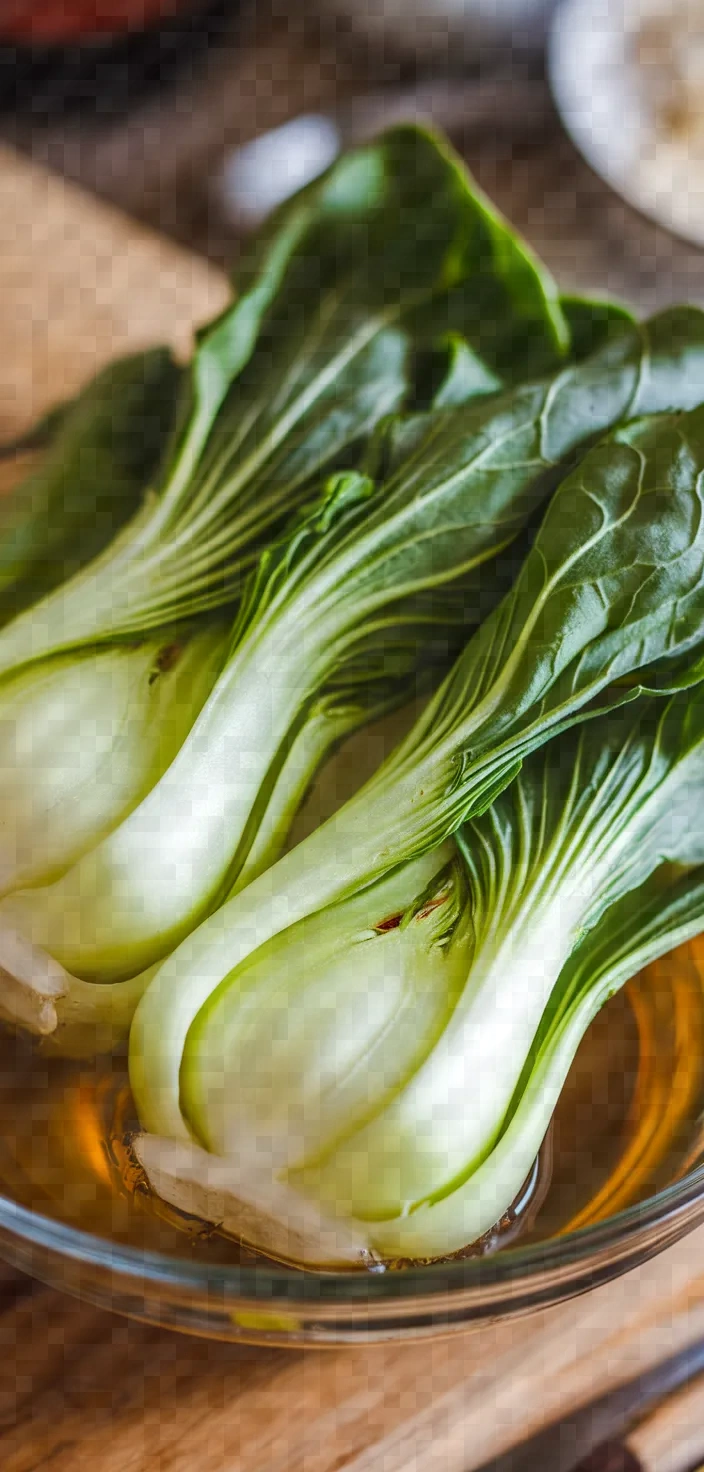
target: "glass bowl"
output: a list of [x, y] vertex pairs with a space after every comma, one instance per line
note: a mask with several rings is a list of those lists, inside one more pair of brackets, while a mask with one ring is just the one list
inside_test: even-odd
[[495, 1256], [379, 1274], [314, 1273], [274, 1267], [204, 1266], [153, 1252], [120, 1247], [0, 1198], [0, 1254], [14, 1266], [95, 1305], [165, 1327], [223, 1340], [296, 1347], [307, 1345], [353, 1345], [445, 1335], [560, 1302], [616, 1277], [668, 1247], [704, 1220], [704, 1165], [654, 1197], [599, 1224], [538, 1245], [505, 1250]]
[[105, 1308], [162, 1326], [212, 1338], [287, 1346], [360, 1344], [448, 1334], [557, 1303], [618, 1276], [668, 1247], [704, 1220], [704, 945], [701, 939], [657, 962], [609, 1002], [582, 1043], [533, 1177], [515, 1207], [519, 1214], [482, 1242], [483, 1254], [383, 1271], [302, 1271], [258, 1256], [151, 1198], [131, 1153], [130, 1141], [136, 1122], [123, 1057], [85, 1062], [47, 1058], [29, 1040], [3, 1032], [0, 1041], [0, 1258], [51, 1285]]
[[[589, 1199], [602, 1201], [600, 1211], [590, 1219], [578, 1194], [565, 1211], [535, 1219], [535, 1232], [512, 1245], [510, 1226], [500, 1251], [384, 1271], [305, 1271], [242, 1252], [243, 1262], [218, 1260], [217, 1237], [189, 1218], [159, 1218], [159, 1232], [131, 1238], [123, 1217], [105, 1215], [105, 1191], [117, 1176], [124, 1187], [131, 1173], [129, 1138], [137, 1124], [122, 1054], [96, 1063], [53, 1059], [21, 1035], [0, 1034], [0, 1257], [45, 1283], [102, 1307], [158, 1325], [216, 1339], [283, 1346], [368, 1344], [444, 1335], [555, 1304], [611, 1280], [668, 1247], [704, 1220], [704, 937], [658, 961], [609, 1002], [586, 1035], [560, 1100], [547, 1150], [546, 1180], [553, 1183], [562, 1170], [579, 1190], [587, 1186], [590, 1150], [598, 1173], [589, 1186]], [[359, 783], [364, 764], [378, 761], [380, 753], [354, 738], [321, 775], [294, 829], [294, 841], [318, 824]], [[635, 1205], [631, 1163], [651, 1160]], [[384, 740], [395, 743], [407, 713], [385, 723]], [[540, 1162], [536, 1174], [537, 1212], [542, 1210]], [[615, 1179], [628, 1188], [610, 1194], [602, 1188]], [[675, 1157], [669, 1155], [669, 1138], [679, 1141]]]

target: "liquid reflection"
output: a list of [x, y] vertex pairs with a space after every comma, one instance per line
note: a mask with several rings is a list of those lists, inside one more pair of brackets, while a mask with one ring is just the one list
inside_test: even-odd
[[[533, 1242], [597, 1222], [652, 1194], [699, 1163], [704, 1150], [701, 1116], [704, 1104], [704, 941], [698, 940], [651, 967], [608, 1004], [583, 1041], [562, 1096], [549, 1137], [521, 1196], [499, 1227], [471, 1250], [489, 1253], [520, 1242]], [[86, 1063], [44, 1058], [30, 1042], [6, 1033], [0, 1035], [0, 1189], [18, 1203], [68, 1224], [121, 1243], [195, 1260], [225, 1263], [256, 1262], [258, 1256], [210, 1226], [168, 1208], [150, 1193], [129, 1151], [130, 1135], [136, 1124], [123, 1056]]]

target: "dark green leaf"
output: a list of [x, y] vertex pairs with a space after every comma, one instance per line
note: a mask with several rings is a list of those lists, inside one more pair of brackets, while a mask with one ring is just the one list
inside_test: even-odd
[[623, 307], [613, 302], [572, 296], [561, 296], [560, 304], [570, 332], [570, 352], [573, 359], [580, 361], [587, 357], [634, 324], [633, 314]]
[[463, 333], [489, 367], [476, 363], [477, 375], [524, 376], [536, 361], [554, 368], [568, 349], [568, 335], [554, 287], [524, 247], [476, 192], [456, 156], [421, 129], [398, 128], [344, 157], [275, 216], [240, 270], [240, 297], [200, 336], [179, 414], [179, 426], [153, 502], [111, 560], [103, 557], [38, 612], [31, 626], [21, 621], [9, 630], [0, 657], [2, 668], [71, 645], [144, 631], [231, 601], [263, 546], [310, 495], [324, 468], [342, 469], [383, 417], [408, 395], [415, 353], [434, 346], [449, 331]]
[[[239, 506], [255, 504], [262, 528], [293, 505], [302, 488], [400, 402], [407, 392], [411, 349], [440, 339], [444, 330], [469, 339], [464, 353], [465, 391], [483, 391], [503, 378], [525, 378], [536, 362], [554, 368], [568, 349], [568, 336], [552, 282], [474, 188], [459, 160], [446, 146], [418, 128], [398, 128], [345, 157], [274, 216], [241, 272], [242, 292], [237, 302], [201, 340], [193, 369], [193, 415], [169, 478], [182, 484], [184, 459], [194, 476], [189, 495], [212, 474], [214, 486], [247, 468]], [[455, 292], [466, 288], [467, 303], [454, 315]], [[476, 380], [470, 387], [465, 369], [471, 357]]]
[[13, 448], [20, 467], [29, 448], [33, 469], [0, 500], [0, 619], [6, 619], [58, 585], [102, 551], [142, 503], [147, 483], [155, 471], [173, 424], [180, 372], [167, 349], [156, 349], [115, 362], [99, 374], [74, 401], [54, 412]]

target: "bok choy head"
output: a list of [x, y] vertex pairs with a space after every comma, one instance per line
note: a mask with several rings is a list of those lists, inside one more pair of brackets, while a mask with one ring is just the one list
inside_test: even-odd
[[233, 600], [261, 549], [311, 495], [325, 468], [339, 469], [383, 416], [416, 392], [415, 353], [432, 346], [448, 325], [468, 339], [477, 367], [475, 391], [496, 387], [498, 375], [518, 378], [557, 366], [569, 348], [569, 334], [552, 284], [524, 247], [474, 190], [458, 160], [445, 146], [417, 128], [400, 128], [344, 157], [275, 216], [241, 268], [239, 298], [199, 338], [184, 388], [179, 425], [164, 467], [139, 513], [113, 547], [58, 592], [12, 624], [0, 638], [0, 670], [78, 644], [154, 629]]
[[[231, 1197], [244, 1203], [250, 1235], [263, 1202], [270, 1243], [273, 1202], [281, 1215], [281, 1242], [299, 1220], [301, 1200], [307, 1204], [307, 1259], [324, 1261], [329, 1224], [338, 1220], [367, 1251], [389, 1259], [441, 1257], [461, 1249], [492, 1228], [519, 1194], [545, 1133], [567, 1069], [588, 1023], [609, 995], [642, 964], [704, 924], [703, 867], [663, 877], [663, 864], [703, 865], [704, 824], [696, 821], [704, 793], [704, 694], [694, 692], [623, 708], [548, 744], [532, 756], [489, 812], [465, 825], [456, 840], [279, 934], [227, 975], [199, 1009], [186, 1034], [178, 1073], [181, 1120], [199, 1146], [228, 1162]], [[137, 1015], [132, 1047], [132, 1073], [142, 1120], [157, 1131], [162, 1125], [161, 1099], [150, 1087], [149, 1038]], [[142, 1158], [158, 1162], [158, 1146], [151, 1143]], [[658, 873], [657, 902], [647, 882]], [[312, 1205], [320, 1211], [317, 1245]]]
[[[372, 778], [337, 814], [207, 919], [162, 966], [143, 997], [133, 1032], [135, 1055], [142, 1055], [150, 1126], [165, 1134], [182, 1132], [178, 1078], [187, 1032], [209, 997], [257, 947], [299, 919], [363, 891], [411, 859], [433, 850], [472, 817], [487, 809], [518, 774], [522, 762], [534, 750], [575, 723], [640, 698], [644, 691], [698, 683], [704, 649], [704, 526], [701, 516], [701, 484], [704, 467], [704, 409], [642, 421], [620, 430], [589, 452], [553, 495], [533, 545], [510, 592], [482, 624], [409, 735]], [[66, 890], [56, 913], [53, 947], [66, 942]], [[28, 925], [24, 897], [17, 897], [22, 923]], [[111, 870], [111, 894], [121, 880], [116, 867]]]
[[[683, 394], [692, 393], [692, 352], [680, 351], [677, 367], [664, 345], [676, 341], [682, 314], [669, 314], [646, 327], [635, 341], [630, 334], [559, 376], [483, 400], [394, 422], [375, 440], [373, 458], [380, 484], [357, 472], [339, 473], [280, 541], [264, 554], [238, 613], [228, 660], [206, 705], [168, 771], [128, 818], [54, 885], [4, 901], [0, 922], [47, 952], [74, 977], [100, 983], [126, 980], [158, 961], [228, 895], [273, 862], [300, 795], [334, 737], [414, 692], [425, 667], [446, 661], [495, 601], [500, 584], [495, 561], [545, 499], [566, 460], [618, 413], [668, 403], [679, 384]], [[510, 743], [532, 721], [531, 689], [550, 690], [552, 656], [534, 634], [549, 609], [555, 639], [567, 657], [574, 614], [562, 614], [575, 565], [584, 567], [583, 607], [601, 606], [595, 587], [613, 561], [627, 582], [631, 556], [647, 558], [652, 537], [646, 513], [620, 519], [631, 492], [616, 476], [604, 479], [603, 465], [623, 453], [618, 440], [588, 458], [588, 488], [580, 494], [568, 482], [550, 512], [513, 594], [472, 643], [405, 748], [340, 822], [347, 864], [344, 876], [334, 856], [336, 837], [318, 836], [329, 897], [305, 880], [299, 896], [313, 909], [387, 871], [410, 853], [427, 848], [458, 826], [480, 788], [506, 780], [517, 760]], [[574, 691], [570, 706], [558, 685], [555, 712], [539, 711], [531, 740], [584, 705], [611, 675], [607, 656], [601, 673]], [[486, 633], [500, 652], [506, 616], [528, 631], [504, 670], [486, 663]], [[582, 536], [602, 493], [606, 518], [602, 545], [583, 557]], [[493, 736], [510, 710], [514, 723], [500, 780], [493, 774]], [[673, 497], [672, 527], [688, 525], [696, 495], [694, 478]], [[670, 423], [657, 426], [664, 465], [681, 453]], [[610, 621], [606, 609], [584, 622], [585, 649]], [[681, 335], [692, 349], [704, 319], [694, 312]], [[535, 582], [549, 554], [555, 575], [545, 588]], [[685, 562], [673, 578], [672, 598], [692, 570]], [[508, 552], [503, 584], [516, 564]]]

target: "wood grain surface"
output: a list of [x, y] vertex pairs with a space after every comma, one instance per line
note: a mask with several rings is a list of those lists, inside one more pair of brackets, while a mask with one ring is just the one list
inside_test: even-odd
[[704, 1335], [704, 1234], [700, 1231], [649, 1265], [575, 1302], [527, 1319], [484, 1328], [462, 1338], [406, 1347], [295, 1353], [195, 1341], [119, 1319], [8, 1274], [2, 1285], [0, 1325], [0, 1465], [4, 1472], [169, 1472], [458, 1472], [471, 1472], [519, 1441], [613, 1387], [631, 1379]]
[[675, 1394], [669, 1397], [639, 1424], [627, 1438], [626, 1446], [644, 1472], [691, 1472], [702, 1453], [702, 1428], [704, 1424], [704, 1377], [700, 1377]]
[[23, 428], [51, 404], [75, 390], [100, 364], [116, 353], [167, 339], [183, 352], [189, 346], [194, 326], [215, 314], [227, 299], [228, 288], [221, 272], [106, 205], [90, 202], [75, 186], [0, 148], [0, 307], [3, 343], [0, 366], [0, 438]]
[[[292, 1353], [189, 1340], [82, 1305], [7, 1269], [0, 1271], [0, 1468], [8, 1472], [213, 1472], [456, 1472], [469, 1472], [543, 1426], [704, 1335], [704, 1232], [700, 1230], [648, 1265], [582, 1299], [536, 1316], [482, 1329], [452, 1341], [365, 1350]], [[5, 350], [0, 357], [0, 432], [14, 432], [117, 350], [166, 337], [184, 346], [195, 324], [219, 308], [227, 291], [220, 273], [5, 151], [0, 156], [0, 300]]]

